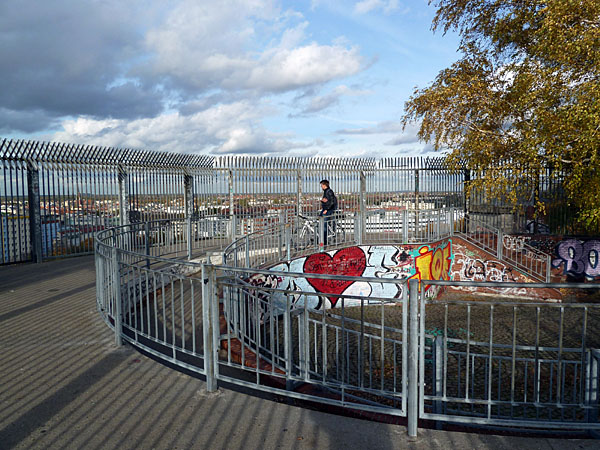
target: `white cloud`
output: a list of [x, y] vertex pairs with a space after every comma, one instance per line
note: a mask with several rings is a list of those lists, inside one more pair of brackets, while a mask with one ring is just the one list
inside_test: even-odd
[[390, 0], [386, 1], [382, 0], [363, 0], [355, 4], [354, 11], [358, 14], [365, 14], [375, 10], [382, 10], [386, 14], [390, 14], [395, 11], [399, 9], [398, 0]]
[[197, 93], [212, 89], [255, 89], [259, 91], [278, 92], [296, 89], [355, 74], [364, 68], [363, 60], [357, 48], [337, 43], [325, 45], [314, 42], [302, 44], [305, 40], [306, 21], [293, 25], [288, 22], [298, 19], [297, 15], [280, 12], [272, 2], [267, 2], [264, 8], [256, 6], [261, 2], [234, 1], [225, 3], [219, 2], [199, 4], [195, 2], [184, 2], [174, 10], [164, 24], [148, 33], [147, 44], [153, 57], [149, 66], [143, 69], [144, 73], [169, 80], [175, 86], [188, 92]]
[[343, 97], [353, 97], [367, 95], [371, 92], [370, 91], [351, 88], [345, 85], [339, 85], [326, 95], [319, 96], [318, 94], [311, 97], [308, 94], [297, 98], [302, 101], [305, 97], [311, 99], [303, 108], [299, 115], [310, 115], [324, 110], [333, 106], [338, 105]]
[[191, 115], [182, 115], [176, 112], [155, 117], [129, 121], [125, 120], [80, 118], [63, 121], [63, 131], [56, 133], [52, 136], [52, 140], [131, 148], [146, 148], [183, 153], [249, 153], [256, 154], [278, 152], [285, 152], [292, 149], [305, 148], [307, 143], [290, 141], [291, 136], [269, 132], [260, 125], [260, 119], [270, 110], [249, 102], [239, 102], [231, 104], [215, 106]]

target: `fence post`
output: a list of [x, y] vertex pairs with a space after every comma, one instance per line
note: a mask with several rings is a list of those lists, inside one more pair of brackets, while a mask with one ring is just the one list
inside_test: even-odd
[[234, 208], [234, 201], [233, 170], [229, 168], [228, 172], [229, 194], [229, 214], [230, 218], [231, 228], [230, 232], [231, 232], [230, 238], [232, 243], [235, 239], [236, 233], [236, 222], [235, 217], [236, 219]]
[[184, 201], [185, 215], [187, 227], [187, 246], [188, 260], [192, 260], [192, 218], [194, 214], [193, 180], [193, 177], [186, 173], [184, 175]]
[[32, 260], [37, 263], [42, 263], [42, 245], [41, 222], [40, 197], [39, 186], [39, 171], [35, 163], [28, 161], [27, 166], [28, 201], [29, 213], [29, 226], [32, 257]]
[[297, 204], [297, 215], [301, 215], [302, 213], [302, 175], [300, 170], [298, 170], [297, 173], [297, 196], [296, 200]]
[[118, 168], [118, 175], [119, 197], [119, 216], [121, 226], [129, 224], [129, 211], [130, 213], [129, 195], [128, 174], [126, 170], [123, 166], [119, 165]]
[[546, 283], [551, 283], [551, 275], [552, 263], [552, 259], [551, 255], [547, 254], [546, 257]]
[[122, 337], [122, 310], [121, 287], [119, 264], [119, 254], [117, 248], [113, 247], [111, 251], [112, 253], [111, 257], [113, 264], [113, 274], [112, 272], [114, 295], [114, 320], [115, 342], [116, 346], [123, 346]]
[[585, 398], [584, 403], [588, 406], [597, 406], [591, 409], [586, 409], [586, 422], [597, 422], [598, 418], [598, 390], [600, 385], [599, 381], [598, 358], [598, 349], [589, 349], [587, 352], [587, 368], [586, 372], [587, 378], [585, 385]]
[[463, 198], [464, 206], [464, 215], [463, 213], [464, 221], [464, 230], [461, 231], [468, 235], [470, 226], [469, 221], [470, 215], [469, 217], [470, 205], [470, 191], [469, 193], [471, 178], [471, 173], [469, 169], [465, 169], [464, 172]]
[[419, 298], [418, 293], [419, 282], [415, 278], [409, 281], [409, 317], [408, 380], [407, 428], [408, 436], [413, 437], [417, 437], [418, 419], [418, 352], [418, 334], [419, 336], [418, 302]]
[[366, 192], [366, 177], [363, 171], [360, 171], [360, 193], [359, 202], [360, 200], [359, 209], [360, 226], [359, 228], [360, 232], [359, 239], [359, 246], [365, 241], [367, 228], [366, 227], [366, 202], [365, 198]]
[[415, 169], [414, 171], [415, 181], [415, 211], [419, 211], [419, 194], [420, 186], [419, 169]]
[[217, 383], [215, 367], [215, 360], [214, 331], [213, 314], [211, 314], [213, 308], [215, 287], [214, 286], [214, 267], [204, 264], [202, 266], [202, 311], [204, 350], [204, 362], [206, 381], [206, 388], [207, 392], [212, 392], [216, 391], [218, 387]]

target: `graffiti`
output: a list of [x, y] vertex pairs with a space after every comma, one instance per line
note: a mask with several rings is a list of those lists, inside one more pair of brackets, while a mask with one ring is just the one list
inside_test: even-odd
[[[451, 278], [456, 281], [462, 281], [483, 282], [487, 281], [498, 282], [515, 282], [519, 280], [510, 267], [499, 261], [477, 258], [475, 254], [462, 246], [456, 245], [454, 251], [454, 263], [452, 267]], [[506, 295], [524, 295], [528, 293], [525, 288], [487, 288], [488, 290]], [[470, 292], [481, 291], [482, 288], [471, 286], [451, 286], [452, 289]]]
[[[338, 251], [332, 255], [325, 253], [318, 253], [310, 255], [306, 260], [304, 264], [304, 273], [323, 274], [331, 274], [349, 276], [361, 276], [366, 268], [366, 256], [363, 250], [358, 247], [350, 247]], [[325, 294], [341, 294], [355, 281], [349, 280], [307, 278], [307, 280], [314, 288], [318, 292]], [[333, 308], [335, 306], [339, 297], [330, 296], [329, 299]]]
[[[372, 278], [405, 280], [415, 275], [415, 263], [418, 258], [428, 264], [422, 264], [421, 272], [427, 274], [439, 271], [434, 247], [423, 246], [418, 249], [412, 246], [379, 245], [381, 246], [355, 246], [335, 251], [318, 253], [284, 262], [271, 267], [272, 271], [285, 272], [353, 276], [372, 279], [368, 281], [339, 280], [323, 279], [308, 276], [303, 277], [264, 275], [255, 274], [246, 281], [253, 286], [266, 288], [264, 292], [269, 292], [274, 310], [284, 311], [290, 300], [292, 309], [307, 307], [311, 309], [334, 308], [342, 304], [339, 296], [344, 295], [344, 306], [358, 306], [361, 302], [378, 303], [373, 298], [400, 298], [403, 294], [403, 285], [389, 282], [376, 282]], [[273, 289], [303, 292], [305, 294], [289, 295], [268, 289]], [[256, 291], [255, 296], [262, 298], [260, 292]]]
[[545, 248], [544, 240], [532, 240], [530, 236], [510, 235], [503, 235], [503, 247], [505, 250], [505, 254], [510, 255], [510, 252], [516, 252], [521, 254], [520, 258], [525, 258], [531, 261], [545, 262], [547, 259], [547, 254], [543, 252]]
[[[426, 280], [449, 280], [453, 257], [452, 252], [452, 242], [449, 240], [436, 247], [432, 247], [425, 245], [418, 249], [418, 256], [415, 257], [415, 273], [409, 279]], [[432, 285], [426, 285], [424, 290], [429, 291]]]
[[531, 237], [526, 236], [503, 235], [503, 247], [506, 249], [515, 251], [519, 252], [523, 250], [526, 244], [530, 241]]
[[563, 264], [563, 272], [565, 275], [578, 276], [584, 276], [591, 279], [600, 277], [600, 266], [599, 262], [600, 256], [600, 241], [596, 240], [581, 241], [576, 239], [566, 239], [558, 244], [555, 248], [555, 253], [557, 257], [552, 262], [553, 267], [558, 268]]

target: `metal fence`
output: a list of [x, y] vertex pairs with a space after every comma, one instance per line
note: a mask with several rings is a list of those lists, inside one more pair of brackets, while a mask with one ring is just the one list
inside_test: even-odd
[[328, 178], [338, 197], [340, 211], [347, 214], [370, 211], [396, 211], [400, 209], [463, 208], [462, 174], [451, 174], [444, 167], [443, 158], [403, 158], [379, 160], [365, 158], [267, 158], [191, 155], [105, 147], [4, 139], [0, 141], [0, 209], [1, 219], [0, 264], [42, 260], [93, 252], [93, 233], [113, 226], [162, 219], [194, 219], [215, 215], [230, 221], [230, 239], [260, 230], [283, 220], [289, 222], [298, 215], [313, 216], [319, 209], [321, 193], [319, 181]]
[[[218, 228], [206, 225], [208, 221], [223, 220], [218, 216], [201, 219], [190, 229], [188, 220], [130, 224], [99, 232], [96, 240], [97, 306], [107, 323], [115, 329], [116, 342], [127, 341], [165, 360], [206, 376], [208, 390], [216, 389], [220, 382], [229, 382], [292, 397], [350, 408], [407, 417], [409, 435], [416, 435], [419, 419], [475, 425], [596, 431], [600, 426], [598, 419], [598, 376], [600, 309], [598, 304], [530, 302], [518, 303], [511, 299], [433, 300], [425, 293], [429, 287], [448, 288], [498, 287], [498, 283], [441, 281], [394, 279], [282, 272], [257, 267], [285, 261], [307, 249], [292, 247], [292, 223], [283, 222], [245, 236], [223, 249]], [[402, 224], [398, 236], [410, 223], [426, 230], [413, 235], [439, 239], [458, 231], [454, 225], [466, 222], [452, 214], [413, 212], [413, 217], [404, 215], [391, 223]], [[385, 297], [343, 292], [322, 294], [306, 287], [318, 280], [348, 285], [355, 282], [393, 285], [395, 294]], [[592, 284], [502, 283], [502, 287], [513, 289], [596, 289]], [[353, 229], [348, 235], [358, 239], [362, 220], [352, 216]], [[320, 251], [358, 243], [350, 240], [317, 247]], [[381, 235], [380, 227], [361, 236], [365, 243]], [[325, 225], [323, 218], [312, 222], [317, 230]], [[195, 234], [198, 229], [208, 230], [213, 236]], [[255, 276], [263, 277], [266, 282], [254, 283]], [[271, 277], [283, 282], [269, 284]], [[325, 301], [334, 306], [326, 310]]]
[[[300, 158], [193, 155], [84, 145], [3, 139], [0, 143], [0, 264], [46, 259], [92, 252], [94, 232], [111, 226], [160, 219], [193, 218], [218, 215], [229, 218], [232, 224], [230, 239], [268, 227], [285, 215], [289, 220], [299, 214], [309, 216], [319, 210], [320, 180], [328, 179], [337, 194], [341, 211], [348, 214], [372, 211], [394, 213], [398, 211], [454, 208], [504, 232], [544, 232], [575, 233], [574, 217], [566, 205], [562, 181], [564, 176], [549, 169], [527, 175], [531, 186], [516, 210], [501, 200], [492, 200], [475, 188], [466, 199], [464, 186], [478, 178], [478, 172], [465, 169], [454, 172], [447, 169], [445, 158]], [[536, 198], [547, 204], [546, 224], [532, 209]]]

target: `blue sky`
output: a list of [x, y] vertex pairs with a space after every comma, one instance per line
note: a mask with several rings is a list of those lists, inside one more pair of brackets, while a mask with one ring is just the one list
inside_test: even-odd
[[308, 0], [304, 1], [250, 0], [213, 1], [193, 0], [103, 0], [54, 0], [50, 2], [26, 0], [0, 2], [0, 67], [4, 76], [0, 88], [0, 137], [21, 138], [218, 155], [237, 154], [292, 156], [397, 156], [432, 155], [429, 146], [416, 140], [416, 125], [402, 131], [399, 119], [414, 88], [428, 86], [439, 71], [457, 59], [458, 36], [433, 33], [430, 28], [435, 9], [425, 0]]

